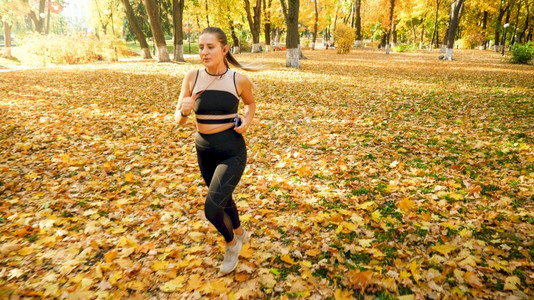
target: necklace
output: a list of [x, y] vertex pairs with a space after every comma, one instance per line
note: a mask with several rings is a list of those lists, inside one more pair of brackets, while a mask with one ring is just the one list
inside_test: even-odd
[[220, 74], [212, 74], [208, 72], [206, 68], [204, 69], [207, 74], [211, 76], [218, 76], [220, 78], [228, 72], [229, 68], [227, 67], [225, 71], [226, 72], [224, 72]]

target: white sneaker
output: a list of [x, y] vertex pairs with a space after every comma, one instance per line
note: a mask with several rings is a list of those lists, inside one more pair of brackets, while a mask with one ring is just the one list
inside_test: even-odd
[[242, 235], [234, 234], [234, 237], [235, 235], [237, 239], [241, 240], [241, 241], [243, 245], [247, 243], [250, 239], [250, 234], [249, 236], [248, 232], [243, 229], [243, 233]]
[[242, 244], [241, 240], [236, 238], [236, 244], [231, 246], [226, 246], [224, 259], [220, 270], [223, 274], [227, 274], [231, 272], [237, 267], [239, 254], [243, 244]]

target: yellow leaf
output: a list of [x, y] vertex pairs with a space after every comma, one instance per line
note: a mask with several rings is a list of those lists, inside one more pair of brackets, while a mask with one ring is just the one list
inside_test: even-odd
[[162, 292], [173, 292], [177, 290], [178, 289], [183, 287], [184, 277], [185, 276], [179, 276], [175, 278], [174, 279], [163, 284], [159, 287]]
[[372, 214], [372, 218], [375, 222], [379, 222], [381, 219], [382, 218], [381, 213], [379, 210], [375, 210]]
[[377, 204], [373, 201], [368, 201], [366, 202], [365, 202], [360, 205], [360, 209], [363, 209], [368, 210], [373, 209], [371, 208]]
[[115, 228], [112, 232], [113, 234], [117, 234], [125, 232], [128, 229], [126, 228], [121, 225], [122, 226], [115, 227]]
[[457, 230], [457, 226], [448, 222], [444, 222], [440, 224], [444, 227], [452, 230]]
[[349, 234], [357, 229], [357, 225], [356, 224], [343, 221], [340, 224], [336, 230], [336, 234], [337, 232], [338, 234], [341, 232], [345, 234]]
[[411, 295], [406, 295], [400, 296], [396, 299], [400, 300], [413, 300], [415, 299], [415, 295], [413, 294], [409, 294]]
[[442, 245], [432, 246], [432, 249], [444, 255], [448, 255], [450, 252], [455, 250], [456, 248], [457, 247], [451, 244], [444, 244]]
[[371, 246], [373, 239], [359, 239], [358, 242], [361, 247], [371, 247]]
[[408, 211], [409, 210], [415, 205], [415, 201], [410, 199], [406, 197], [407, 198], [403, 198], [397, 205], [398, 208], [404, 211]]
[[505, 279], [504, 291], [505, 290], [511, 290], [513, 291], [518, 290], [517, 285], [521, 283], [520, 278], [519, 278], [516, 276], [510, 276]]
[[286, 255], [282, 255], [281, 254], [280, 259], [283, 261], [289, 264], [293, 265], [297, 264], [291, 257], [289, 254], [284, 254]]
[[307, 268], [311, 268], [312, 267], [312, 263], [310, 261], [304, 260], [305, 261], [301, 261], [300, 264], [302, 266]]
[[167, 261], [155, 261], [152, 266], [152, 268], [155, 272], [156, 271], [167, 269], [169, 262]]
[[240, 256], [242, 256], [244, 258], [251, 258], [253, 253], [254, 252], [252, 248], [250, 248], [250, 244], [248, 243], [244, 245], [243, 246], [240, 252]]
[[19, 255], [24, 256], [28, 255], [29, 254], [33, 253], [34, 249], [35, 248], [29, 247], [25, 247], [21, 249], [18, 252]]
[[133, 182], [134, 174], [131, 172], [127, 172], [129, 173], [125, 174], [125, 176], [124, 180], [127, 182]]
[[318, 249], [310, 249], [305, 252], [306, 255], [311, 257], [315, 257], [320, 254], [323, 253]]
[[118, 252], [113, 250], [108, 252], [104, 255], [104, 256], [106, 263], [111, 263], [116, 256], [117, 256]]
[[119, 207], [123, 206], [124, 205], [129, 204], [132, 202], [130, 201], [132, 200], [128, 199], [122, 198], [124, 199], [120, 199], [116, 202], [116, 206]]
[[137, 280], [133, 280], [135, 281], [128, 282], [127, 287], [128, 288], [134, 290], [141, 291], [139, 290], [144, 290], [146, 286], [146, 284], [141, 281]]
[[334, 296], [335, 300], [349, 300], [354, 299], [352, 296], [352, 291], [348, 290], [335, 289]]
[[458, 263], [458, 264], [460, 267], [464, 267], [465, 265], [469, 265], [473, 267], [476, 267], [477, 263], [475, 257], [474, 257], [471, 255], [468, 256], [468, 257]]
[[196, 290], [203, 285], [203, 281], [202, 277], [198, 274], [194, 274], [188, 279], [187, 284], [187, 290], [190, 291], [194, 291]]
[[464, 198], [465, 197], [461, 194], [457, 193], [451, 193], [450, 192], [449, 197], [457, 201], [463, 200]]
[[410, 269], [413, 276], [416, 282], [418, 282], [419, 281], [421, 277], [419, 269], [419, 266], [415, 260], [413, 260], [410, 264]]
[[205, 235], [203, 233], [199, 232], [190, 232], [188, 235], [193, 241], [197, 242], [197, 243], [202, 241]]
[[305, 165], [301, 167], [297, 170], [297, 175], [301, 177], [305, 177], [311, 175], [312, 175], [312, 173], [306, 165]]

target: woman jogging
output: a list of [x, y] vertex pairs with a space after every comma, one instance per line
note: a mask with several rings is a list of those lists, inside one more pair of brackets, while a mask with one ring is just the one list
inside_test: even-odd
[[[242, 228], [236, 205], [233, 199], [232, 194], [242, 175], [245, 168], [247, 154], [245, 142], [243, 136], [251, 123], [255, 113], [255, 105], [251, 83], [248, 78], [230, 69], [228, 63], [244, 69], [230, 53], [226, 35], [220, 28], [209, 27], [203, 30], [199, 38], [199, 54], [205, 69], [188, 71], [184, 79], [174, 119], [181, 125], [185, 124], [189, 115], [194, 111], [196, 116], [197, 130], [195, 143], [200, 171], [209, 189], [205, 201], [205, 214], [207, 218], [223, 236], [226, 242], [224, 260], [221, 267], [221, 273], [226, 274], [232, 272], [237, 266], [239, 253], [243, 244], [248, 241], [250, 235]], [[240, 97], [244, 103], [244, 115], [237, 115]]]

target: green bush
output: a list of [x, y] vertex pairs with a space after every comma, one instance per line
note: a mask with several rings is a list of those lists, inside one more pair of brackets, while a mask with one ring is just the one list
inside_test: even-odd
[[355, 33], [354, 29], [347, 25], [341, 23], [336, 26], [335, 35], [335, 41], [337, 53], [342, 54], [349, 53], [355, 40]]
[[520, 64], [527, 64], [531, 62], [534, 56], [534, 43], [530, 42], [527, 42], [529, 43], [523, 45], [519, 44], [514, 45], [511, 52], [511, 57], [510, 61], [511, 63]]
[[123, 41], [115, 37], [107, 36], [102, 37], [100, 40], [93, 36], [91, 37], [79, 35], [58, 35], [54, 34], [44, 35], [36, 33], [32, 33], [25, 36], [21, 39], [21, 54], [19, 58], [23, 64], [32, 65], [63, 64], [80, 64], [87, 63], [99, 60], [117, 60], [117, 57], [138, 55], [129, 49]]
[[398, 52], [406, 52], [413, 51], [414, 49], [412, 45], [402, 44], [398, 45], [397, 44], [394, 48], [393, 46], [393, 51]]

